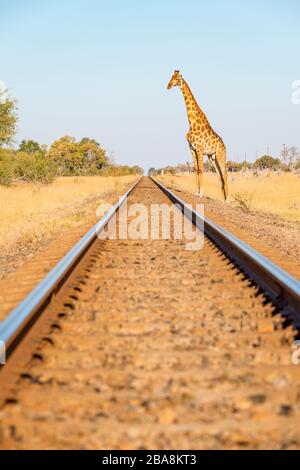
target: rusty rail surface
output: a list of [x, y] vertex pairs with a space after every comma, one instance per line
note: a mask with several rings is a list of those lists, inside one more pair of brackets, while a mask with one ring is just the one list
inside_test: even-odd
[[64, 281], [97, 237], [97, 233], [101, 232], [109, 221], [115, 214], [141, 179], [140, 177], [119, 200], [114, 205], [86, 234], [57, 264], [45, 277], [30, 293], [9, 315], [0, 325], [0, 339], [5, 345], [7, 358], [9, 356], [26, 332], [35, 321], [45, 307], [50, 301], [52, 296], [59, 290]]
[[[211, 220], [198, 213], [187, 203], [155, 179], [150, 177], [153, 182], [168, 196], [171, 201], [181, 208], [185, 215], [200, 229], [204, 228], [205, 235], [225, 253], [227, 257], [239, 266], [256, 284], [260, 286], [275, 303], [282, 308], [286, 315], [292, 318], [296, 325], [300, 326], [300, 282], [291, 276], [247, 244]], [[97, 237], [97, 233], [101, 231], [115, 214], [140, 180], [139, 178], [132, 186], [119, 200], [86, 234], [60, 261], [31, 292], [9, 315], [0, 325], [0, 339], [6, 346], [7, 358], [28, 330], [61, 287], [66, 279]]]
[[169, 197], [171, 201], [181, 208], [184, 213], [200, 230], [204, 227], [204, 234], [225, 253], [228, 258], [232, 260], [258, 285], [265, 291], [268, 295], [284, 312], [288, 317], [292, 318], [296, 326], [300, 327], [300, 282], [246, 243], [241, 240], [208, 218], [195, 211], [183, 200], [155, 179], [150, 177], [155, 184]]

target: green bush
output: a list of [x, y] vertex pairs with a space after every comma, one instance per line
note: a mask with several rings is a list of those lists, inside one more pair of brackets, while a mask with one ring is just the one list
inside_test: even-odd
[[263, 155], [262, 157], [258, 158], [254, 164], [257, 168], [258, 165], [259, 169], [265, 169], [269, 168], [271, 169], [275, 169], [279, 168], [281, 163], [279, 158], [274, 158], [268, 155]]
[[77, 142], [75, 138], [70, 136], [65, 136], [52, 143], [49, 154], [50, 158], [56, 163], [59, 169], [59, 174], [65, 176], [69, 176], [73, 175], [78, 176], [82, 175], [85, 176], [98, 174], [104, 166], [108, 163], [105, 151], [95, 139], [84, 138]]
[[141, 167], [137, 166], [118, 165], [106, 164], [102, 169], [99, 174], [102, 176], [122, 176], [134, 174], [138, 174], [142, 175], [143, 174], [143, 170]]
[[17, 114], [16, 102], [9, 98], [5, 98], [5, 93], [0, 91], [0, 146], [6, 144], [10, 144], [16, 131], [16, 124], [18, 119]]
[[57, 167], [55, 163], [48, 157], [41, 154], [29, 154], [22, 152], [17, 152], [14, 157], [15, 171], [15, 178], [21, 180], [31, 182], [35, 182], [48, 183], [52, 182], [57, 175]]
[[137, 166], [121, 166], [112, 164], [106, 156], [105, 150], [93, 139], [84, 138], [78, 142], [72, 137], [65, 136], [52, 144], [49, 152], [43, 147], [36, 142], [31, 140], [23, 140], [19, 147], [19, 150], [5, 149], [0, 147], [0, 184], [9, 186], [12, 182], [19, 181], [38, 183], [50, 183], [58, 176], [85, 176], [94, 175], [115, 176], [135, 174], [143, 174], [143, 169]]
[[14, 177], [14, 163], [12, 155], [9, 151], [4, 151], [0, 149], [0, 184], [2, 185], [6, 185], [6, 186], [10, 185]]
[[22, 141], [19, 146], [19, 149], [17, 149], [21, 152], [24, 152], [28, 154], [44, 153], [43, 152], [43, 150], [39, 143], [35, 141], [30, 139], [31, 140], [22, 140]]
[[0, 152], [0, 184], [9, 185], [14, 181], [38, 182], [45, 183], [51, 183], [57, 175], [57, 167], [53, 161], [43, 154], [29, 154], [22, 152], [16, 152], [9, 150], [2, 150]]

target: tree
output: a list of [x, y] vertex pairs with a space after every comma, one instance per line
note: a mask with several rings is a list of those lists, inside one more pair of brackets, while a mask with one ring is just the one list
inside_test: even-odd
[[298, 148], [294, 146], [293, 146], [289, 149], [290, 153], [290, 164], [294, 164], [300, 158], [300, 154]]
[[143, 175], [144, 173], [144, 169], [141, 167], [137, 165], [133, 165], [135, 166], [131, 167], [131, 170], [132, 174], [136, 174]]
[[229, 172], [237, 172], [241, 171], [242, 167], [242, 165], [241, 163], [229, 160], [228, 160], [226, 164]]
[[298, 148], [294, 146], [290, 147], [287, 147], [286, 145], [284, 145], [282, 150], [280, 156], [282, 160], [283, 164], [287, 165], [291, 165], [295, 164], [300, 157], [300, 154]]
[[251, 170], [253, 166], [252, 163], [251, 163], [247, 161], [243, 161], [241, 164], [241, 168], [244, 170]]
[[105, 151], [95, 139], [84, 138], [80, 142], [76, 142], [75, 137], [65, 136], [52, 143], [49, 154], [55, 160], [59, 167], [62, 174], [70, 175], [73, 174], [79, 175], [88, 174], [95, 174], [99, 172], [107, 162], [107, 159]]
[[6, 97], [4, 92], [0, 90], [0, 146], [11, 143], [13, 137], [16, 131], [17, 113], [16, 102]]
[[164, 173], [172, 174], [172, 175], [176, 174], [176, 169], [173, 167], [169, 165], [164, 168], [161, 169], [164, 170]]
[[255, 165], [256, 166], [260, 169], [264, 169], [268, 168], [273, 169], [278, 168], [280, 165], [280, 159], [278, 158], [274, 158], [268, 155], [263, 155], [263, 156], [256, 160]]
[[50, 156], [57, 157], [59, 158], [69, 156], [70, 154], [74, 154], [78, 151], [76, 142], [74, 137], [69, 136], [65, 136], [58, 139], [59, 140], [53, 142], [50, 149]]
[[74, 137], [68, 136], [64, 136], [59, 139], [52, 144], [50, 148], [49, 155], [55, 161], [58, 166], [60, 173], [64, 175], [71, 175], [73, 174], [78, 175], [83, 174], [84, 170], [84, 159], [82, 155], [79, 151], [78, 146]]
[[21, 144], [19, 146], [19, 151], [22, 152], [29, 154], [42, 153], [43, 153], [43, 150], [39, 143], [33, 140], [22, 140]]
[[105, 151], [96, 140], [84, 137], [78, 144], [79, 150], [84, 156], [87, 164], [91, 166], [95, 166], [99, 170], [103, 168], [103, 166], [107, 163], [107, 159]]
[[[203, 168], [205, 172], [215, 172], [215, 169], [209, 161], [204, 161], [203, 164]], [[194, 172], [194, 167], [193, 170]]]

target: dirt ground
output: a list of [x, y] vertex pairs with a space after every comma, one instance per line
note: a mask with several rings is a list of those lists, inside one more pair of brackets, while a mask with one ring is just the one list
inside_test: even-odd
[[[167, 239], [97, 240], [87, 258], [68, 282], [61, 294], [43, 314], [20, 349], [0, 373], [0, 398], [5, 401], [0, 410], [0, 449], [299, 449], [300, 369], [291, 362], [291, 342], [297, 332], [283, 324], [283, 317], [242, 273], [226, 260], [207, 238], [201, 250], [189, 251], [185, 249], [186, 239]], [[127, 204], [142, 203], [149, 207], [153, 203], [171, 204], [166, 196], [148, 179], [143, 179], [130, 196]]]
[[63, 177], [59, 178], [49, 185], [29, 184], [22, 184], [10, 187], [0, 187], [0, 203], [1, 207], [0, 220], [0, 279], [5, 277], [11, 272], [45, 248], [58, 237], [81, 225], [92, 224], [97, 221], [96, 209], [103, 204], [113, 202], [138, 178], [137, 174], [128, 176], [112, 177]]
[[[206, 215], [239, 237], [253, 245], [257, 250], [262, 251], [267, 247], [266, 255], [271, 258], [285, 269], [290, 270], [287, 266], [289, 262], [294, 265], [291, 274], [300, 276], [295, 269], [295, 261], [300, 269], [300, 222], [289, 220], [278, 215], [257, 210], [246, 211], [241, 207], [237, 205], [233, 202], [227, 203], [208, 197], [200, 198], [194, 195], [194, 184], [190, 177], [174, 176], [167, 175], [156, 178], [169, 188], [177, 193], [180, 197], [193, 204], [199, 203], [204, 204]], [[189, 186], [187, 188], [187, 182], [189, 182]]]
[[[261, 172], [258, 177], [253, 177], [253, 172], [247, 171], [248, 172], [228, 173], [228, 180], [230, 196], [231, 196], [230, 205], [234, 207], [239, 207], [252, 212], [267, 213], [288, 221], [300, 222], [300, 174], [288, 173], [282, 173], [272, 172], [269, 176], [268, 172]], [[221, 194], [219, 181], [217, 175], [211, 172], [205, 172], [203, 179], [204, 196], [217, 201], [221, 201]], [[195, 178], [194, 174], [181, 174], [171, 175], [167, 174], [163, 176], [164, 181], [177, 186], [181, 189], [188, 192], [195, 192]]]

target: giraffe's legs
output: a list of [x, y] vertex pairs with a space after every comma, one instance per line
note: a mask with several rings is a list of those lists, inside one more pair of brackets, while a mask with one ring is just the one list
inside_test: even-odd
[[221, 184], [222, 194], [223, 200], [228, 202], [229, 200], [229, 195], [227, 179], [226, 157], [226, 151], [227, 150], [223, 149], [221, 151], [217, 150], [215, 154], [210, 156], [209, 155], [210, 160], [213, 165], [220, 180]]
[[198, 177], [198, 188], [197, 195], [201, 197], [203, 197], [204, 193], [203, 192], [203, 152], [202, 148], [196, 150], [197, 167]]
[[189, 144], [194, 163], [195, 172], [196, 176], [196, 195], [202, 197], [203, 197], [203, 157], [201, 152], [201, 158], [199, 158], [198, 153], [190, 143]]

